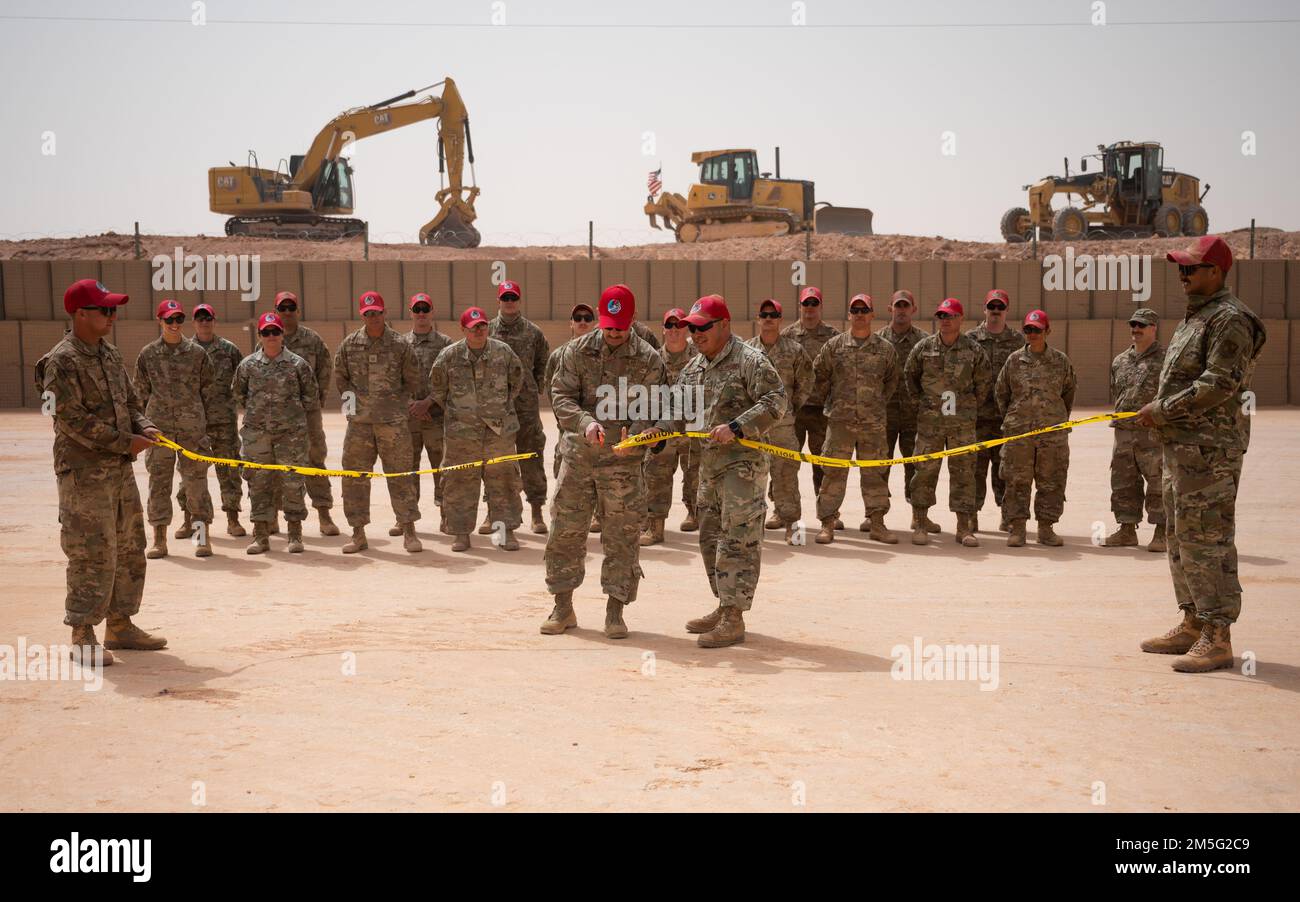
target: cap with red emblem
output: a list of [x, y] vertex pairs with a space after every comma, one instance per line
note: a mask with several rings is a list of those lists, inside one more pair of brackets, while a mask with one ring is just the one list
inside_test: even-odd
[[776, 300], [772, 298], [765, 298], [760, 305], [760, 311], [765, 307], [771, 306], [777, 314], [783, 315], [782, 305]]
[[671, 320], [684, 320], [686, 317], [686, 312], [681, 308], [672, 308], [666, 312], [663, 318], [663, 322], [665, 325]]
[[1029, 312], [1026, 316], [1024, 322], [1024, 326], [1034, 325], [1045, 329], [1050, 327], [1050, 321], [1048, 316], [1044, 310], [1035, 309]]
[[719, 320], [730, 320], [731, 317], [725, 301], [720, 295], [708, 295], [701, 298], [695, 302], [686, 318], [687, 323], [698, 326]]
[[116, 307], [129, 301], [128, 295], [110, 292], [103, 284], [94, 279], [83, 279], [74, 283], [65, 291], [64, 300], [65, 311], [70, 315], [79, 309], [87, 307]]
[[183, 306], [177, 301], [173, 299], [164, 299], [157, 304], [156, 313], [156, 318], [160, 319], [164, 319], [177, 313], [184, 314]]
[[216, 317], [215, 312], [212, 306], [206, 303], [200, 303], [193, 308], [192, 315], [193, 316], [197, 317], [200, 312], [205, 313], [215, 319]]
[[1166, 253], [1167, 260], [1182, 265], [1212, 264], [1218, 266], [1224, 273], [1228, 272], [1233, 264], [1233, 258], [1231, 250], [1225, 241], [1220, 237], [1212, 235], [1206, 235], [1199, 238], [1192, 246], [1185, 250]]
[[422, 292], [417, 292], [410, 297], [409, 306], [412, 310], [416, 304], [421, 303], [432, 305], [430, 296]]
[[460, 320], [460, 324], [462, 328], [468, 329], [480, 323], [487, 323], [486, 313], [480, 307], [470, 307], [461, 314]]
[[873, 308], [873, 303], [870, 295], [863, 293], [855, 294], [850, 300], [849, 305], [851, 311], [855, 304], [861, 305], [865, 305], [869, 310]]
[[936, 310], [936, 315], [940, 313], [945, 313], [956, 316], [964, 316], [964, 310], [960, 301], [954, 298], [946, 298], [940, 304]]
[[987, 293], [985, 299], [985, 305], [991, 301], [995, 300], [1000, 300], [1005, 304], [1009, 305], [1010, 301], [1008, 293], [1005, 290], [994, 288]]
[[257, 329], [259, 333], [266, 328], [271, 327], [275, 327], [283, 330], [283, 323], [279, 315], [273, 312], [268, 312], [261, 315], [258, 320]]
[[286, 290], [277, 293], [274, 302], [274, 306], [278, 306], [285, 301], [291, 301], [296, 304], [298, 303], [298, 298], [294, 292]]
[[521, 298], [521, 292], [517, 283], [513, 281], [508, 280], [502, 282], [498, 288], [497, 295], [499, 300], [504, 299], [508, 296], [512, 295], [515, 300]]
[[799, 296], [800, 303], [810, 298], [815, 298], [819, 303], [823, 300], [821, 290], [814, 286], [808, 286], [802, 290]]
[[599, 327], [603, 329], [610, 328], [621, 330], [628, 329], [635, 317], [635, 301], [633, 293], [627, 285], [616, 284], [606, 288], [601, 294], [598, 305]]
[[363, 316], [366, 312], [375, 311], [384, 311], [385, 307], [383, 298], [379, 293], [372, 291], [367, 291], [362, 294], [359, 299], [359, 311]]

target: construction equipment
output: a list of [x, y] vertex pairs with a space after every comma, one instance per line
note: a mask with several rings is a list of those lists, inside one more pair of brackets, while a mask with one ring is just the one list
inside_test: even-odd
[[[256, 154], [250, 150], [247, 166], [216, 167], [209, 170], [210, 210], [227, 215], [226, 234], [285, 238], [336, 239], [360, 235], [367, 229], [364, 221], [346, 217], [353, 212], [353, 169], [341, 152], [355, 141], [430, 119], [438, 119], [438, 141], [440, 189], [434, 196], [440, 210], [419, 230], [420, 243], [465, 248], [479, 246], [480, 234], [473, 224], [476, 217], [474, 202], [480, 190], [474, 182], [474, 159], [467, 112], [453, 79], [449, 78], [429, 86], [409, 91], [373, 105], [351, 109], [339, 114], [321, 129], [305, 154], [292, 156], [275, 170], [260, 169]], [[419, 93], [442, 86], [442, 96], [427, 95], [409, 103], [399, 103]], [[470, 164], [471, 184], [465, 187], [461, 175], [466, 155]]]
[[[1010, 243], [1030, 240], [1037, 226], [1041, 240], [1074, 240], [1103, 237], [1171, 236], [1200, 236], [1208, 233], [1208, 215], [1201, 203], [1210, 186], [1201, 191], [1198, 177], [1163, 168], [1163, 148], [1158, 142], [1123, 142], [1096, 146], [1099, 152], [1080, 158], [1080, 174], [1070, 175], [1068, 157], [1065, 161], [1065, 177], [1048, 176], [1022, 188], [1028, 191], [1028, 209], [1014, 206], [1003, 214], [1000, 226], [1003, 237]], [[1056, 194], [1077, 195], [1082, 203], [1052, 211], [1052, 199]], [[1100, 160], [1100, 171], [1087, 173], [1087, 158]]]
[[686, 197], [670, 192], [651, 193], [644, 207], [652, 228], [661, 228], [655, 217], [662, 219], [664, 228], [673, 230], [679, 242], [711, 241], [737, 237], [779, 236], [802, 231], [864, 235], [872, 235], [872, 211], [861, 208], [839, 207], [815, 201], [813, 181], [781, 179], [779, 169], [780, 151], [777, 147], [777, 177], [758, 171], [756, 150], [748, 149], [729, 149], [692, 153], [692, 163], [700, 165], [700, 183], [692, 185]]

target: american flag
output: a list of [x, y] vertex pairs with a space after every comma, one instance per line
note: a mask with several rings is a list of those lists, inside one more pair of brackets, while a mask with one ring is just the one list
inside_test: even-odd
[[658, 169], [649, 173], [647, 183], [648, 191], [652, 197], [658, 194], [662, 189], [662, 183], [660, 178], [662, 171], [662, 165]]

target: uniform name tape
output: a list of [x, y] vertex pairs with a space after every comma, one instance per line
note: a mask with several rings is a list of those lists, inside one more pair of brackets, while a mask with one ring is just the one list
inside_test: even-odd
[[[998, 438], [925, 454], [891, 459], [861, 460], [826, 457], [741, 438], [736, 441], [743, 446], [787, 459], [809, 463], [824, 467], [848, 468], [852, 467], [871, 468], [926, 462], [979, 451], [1022, 439], [1094, 423], [1125, 419], [1138, 415], [1133, 412], [1118, 412], [1098, 415], [1082, 419], [1072, 420], [1012, 436]], [[661, 434], [655, 437], [633, 436], [615, 446], [620, 447], [654, 444], [665, 439], [681, 437], [708, 439], [711, 433], [687, 431]]]
[[358, 478], [394, 478], [428, 474], [435, 474], [528, 459], [537, 456], [536, 452], [520, 453], [442, 467], [393, 473], [347, 470], [339, 470], [284, 464], [266, 464], [234, 459], [221, 458], [199, 454], [186, 449], [167, 437], [160, 435], [156, 441], [158, 445], [169, 448], [191, 459], [223, 466], [297, 473], [306, 476], [332, 476]]

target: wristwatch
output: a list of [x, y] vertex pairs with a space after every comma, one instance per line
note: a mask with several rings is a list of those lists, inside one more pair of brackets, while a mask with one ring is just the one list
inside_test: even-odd
[[744, 438], [743, 431], [737, 421], [734, 419], [727, 424], [730, 430], [732, 431], [736, 438]]

